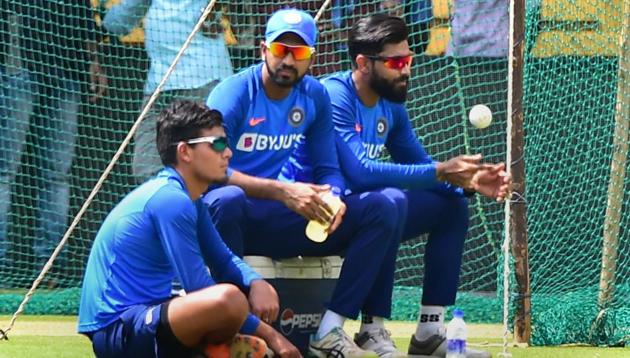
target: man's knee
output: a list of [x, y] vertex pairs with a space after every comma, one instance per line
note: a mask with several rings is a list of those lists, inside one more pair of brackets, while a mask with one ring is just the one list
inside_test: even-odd
[[465, 197], [454, 197], [449, 199], [449, 204], [448, 206], [450, 211], [461, 220], [467, 223], [469, 215], [469, 199]]
[[408, 208], [408, 199], [407, 194], [403, 191], [397, 188], [385, 188], [380, 192], [384, 195], [391, 201], [395, 204], [398, 210], [399, 215], [406, 215]]
[[399, 215], [398, 206], [400, 203], [385, 195], [379, 192], [369, 192], [360, 194], [364, 211], [361, 215], [361, 226], [375, 226], [384, 230], [391, 231], [395, 230], [397, 225], [399, 225]]
[[203, 197], [203, 201], [210, 210], [211, 214], [223, 213], [229, 217], [241, 216], [244, 210], [247, 198], [245, 192], [239, 187], [231, 185], [212, 190]]
[[233, 327], [238, 331], [245, 320], [249, 312], [249, 304], [247, 298], [237, 287], [231, 284], [216, 284], [199, 292], [201, 301], [206, 303], [208, 312], [221, 312], [227, 325]]
[[205, 341], [211, 343], [225, 342], [240, 330], [247, 317], [249, 310], [247, 298], [237, 287], [231, 284], [218, 284], [192, 292], [183, 297], [173, 299], [168, 305], [168, 321], [175, 336], [179, 339], [181, 343], [189, 347], [193, 347]]
[[239, 328], [248, 315], [249, 309], [249, 304], [247, 299], [243, 292], [240, 291], [238, 287], [228, 284], [223, 284], [221, 285], [217, 285], [217, 290], [219, 290], [219, 305], [224, 308], [224, 312], [229, 318], [231, 320], [238, 322]]
[[467, 230], [469, 222], [469, 217], [468, 198], [456, 196], [450, 196], [446, 197], [442, 197], [442, 206], [441, 216], [438, 222], [439, 222], [440, 230]]

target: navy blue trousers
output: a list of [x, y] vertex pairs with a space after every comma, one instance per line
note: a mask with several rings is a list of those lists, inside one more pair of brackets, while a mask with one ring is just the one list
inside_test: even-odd
[[371, 192], [349, 195], [343, 199], [348, 209], [340, 226], [324, 243], [315, 243], [305, 236], [307, 221], [280, 202], [248, 198], [240, 187], [226, 186], [210, 191], [203, 198], [219, 232], [226, 244], [238, 255], [260, 255], [278, 259], [299, 256], [344, 255], [344, 260], [339, 279], [327, 308], [348, 318], [357, 319], [359, 312], [380, 317], [390, 317], [396, 254], [402, 233], [399, 218], [405, 209], [398, 200], [379, 192]]
[[455, 193], [421, 189], [402, 190], [389, 188], [379, 191], [392, 200], [398, 202], [398, 207], [406, 208], [406, 212], [398, 216], [398, 226], [403, 228], [401, 243], [407, 241], [424, 234], [428, 234], [428, 241], [425, 249], [424, 260], [424, 271], [422, 304], [443, 306], [454, 305], [459, 281], [464, 242], [467, 234], [469, 221], [468, 204], [468, 199]]

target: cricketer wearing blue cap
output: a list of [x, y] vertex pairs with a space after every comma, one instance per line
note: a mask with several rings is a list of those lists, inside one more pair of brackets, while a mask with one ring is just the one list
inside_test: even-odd
[[[348, 47], [353, 70], [333, 75], [323, 80], [332, 100], [333, 116], [341, 169], [347, 181], [349, 189], [354, 192], [382, 192], [398, 204], [398, 209], [390, 214], [397, 217], [397, 234], [405, 241], [426, 233], [429, 237], [424, 256], [425, 270], [418, 327], [409, 345], [409, 356], [445, 357], [446, 349], [444, 319], [445, 306], [454, 304], [457, 290], [464, 242], [468, 228], [468, 205], [466, 197], [476, 192], [497, 200], [503, 200], [508, 193], [510, 178], [504, 171], [504, 165], [480, 164], [481, 156], [462, 155], [443, 162], [436, 162], [427, 153], [412, 128], [404, 105], [413, 57], [407, 41], [407, 26], [402, 19], [382, 14], [359, 19], [349, 32]], [[384, 326], [374, 329], [362, 329], [354, 339], [362, 348], [374, 350], [382, 356], [397, 355], [389, 335], [383, 334]], [[300, 146], [281, 175], [289, 180], [296, 179], [307, 180], [311, 175], [310, 155]], [[466, 357], [489, 357], [488, 353], [469, 349]], [[379, 160], [385, 148], [394, 163]], [[364, 320], [374, 321], [371, 317], [363, 316]]]
[[[362, 356], [374, 354], [360, 350], [345, 334], [342, 329], [345, 318], [356, 318], [360, 312], [382, 317], [390, 316], [395, 259], [398, 243], [394, 238], [395, 218], [387, 213], [396, 209], [395, 203], [380, 193], [346, 196], [340, 209], [335, 215], [320, 197], [329, 190], [341, 191], [346, 187], [338, 165], [331, 114], [330, 98], [321, 83], [306, 74], [312, 62], [317, 38], [317, 29], [313, 18], [305, 12], [293, 9], [285, 9], [274, 13], [268, 21], [265, 40], [261, 44], [262, 62], [224, 80], [209, 96], [207, 105], [223, 113], [227, 135], [234, 151], [227, 186], [213, 190], [204, 197], [221, 236], [235, 253], [283, 258], [299, 256], [320, 256], [344, 253], [345, 259], [338, 282], [317, 334], [311, 341], [311, 352], [322, 357], [334, 351], [347, 356]], [[309, 182], [279, 182], [277, 177], [298, 142], [303, 143], [313, 162], [313, 179]], [[311, 241], [304, 235], [308, 219], [331, 223], [329, 239], [321, 243]]]

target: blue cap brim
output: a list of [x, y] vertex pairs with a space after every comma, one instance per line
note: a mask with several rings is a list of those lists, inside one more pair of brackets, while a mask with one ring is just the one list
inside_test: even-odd
[[294, 29], [284, 29], [286, 30], [277, 31], [271, 35], [266, 37], [266, 42], [270, 43], [271, 42], [275, 41], [277, 38], [286, 33], [293, 33], [299, 36], [308, 46], [312, 47], [315, 45], [313, 40], [309, 40], [308, 36], [302, 32]]

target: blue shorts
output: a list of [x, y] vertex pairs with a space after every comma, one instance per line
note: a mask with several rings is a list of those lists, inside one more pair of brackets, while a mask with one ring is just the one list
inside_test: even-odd
[[122, 358], [126, 357], [134, 358], [190, 357], [196, 355], [196, 350], [183, 345], [174, 335], [167, 318], [168, 302], [152, 306], [142, 305], [134, 306], [122, 313], [119, 319], [104, 328], [87, 334], [91, 339], [95, 355], [99, 358]]

